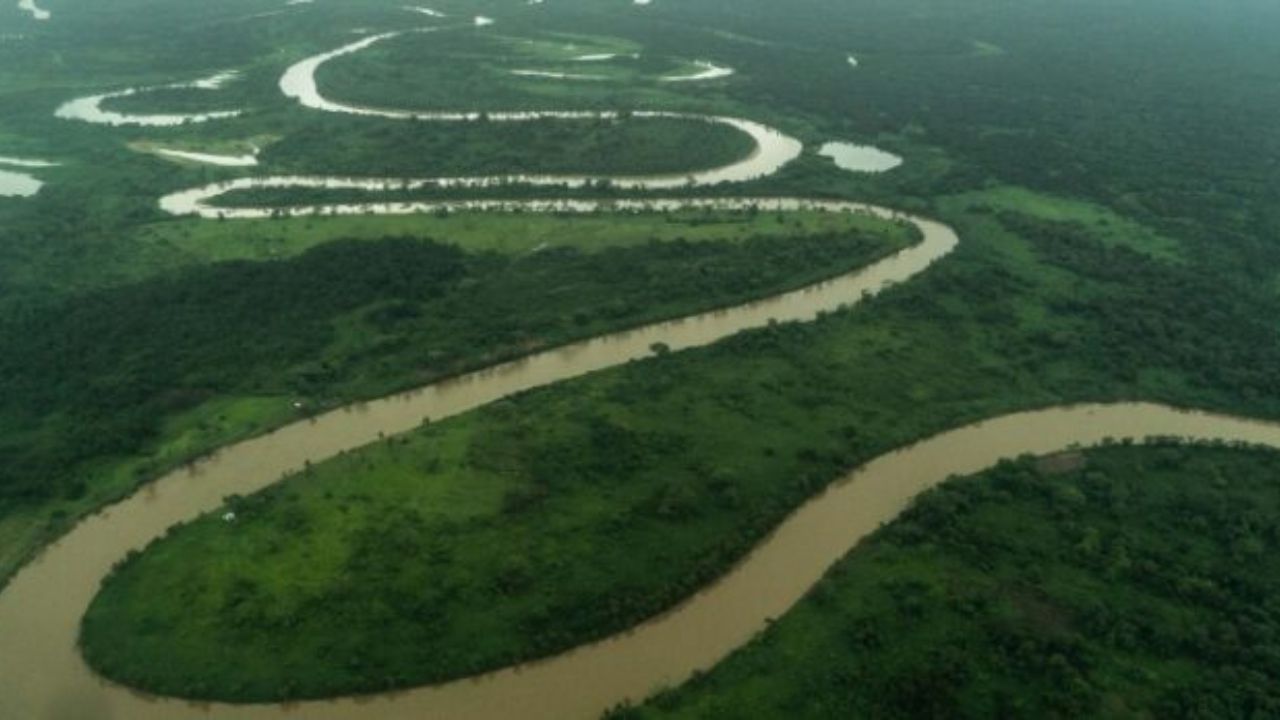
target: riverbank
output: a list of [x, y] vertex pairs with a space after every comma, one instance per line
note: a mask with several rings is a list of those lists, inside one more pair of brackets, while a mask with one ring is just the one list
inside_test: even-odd
[[[621, 702], [643, 698], [652, 688], [674, 684], [713, 665], [789, 609], [835, 561], [863, 537], [901, 512], [915, 494], [956, 474], [978, 472], [1000, 460], [1030, 453], [1043, 454], [1115, 440], [1156, 436], [1280, 446], [1280, 426], [1146, 405], [1076, 407], [1017, 414], [952, 431], [886, 456], [857, 471], [847, 482], [803, 507], [729, 575], [676, 610], [621, 637], [582, 649], [555, 660], [434, 689], [421, 690], [373, 701], [383, 717], [412, 717], [428, 712], [444, 717], [503, 717], [516, 702], [526, 718], [588, 718]], [[130, 694], [101, 687], [91, 706], [97, 712], [108, 706], [129, 709], [131, 718], [200, 716], [208, 707], [140, 699]], [[138, 543], [158, 528], [154, 504], [174, 488], [158, 488], [151, 508], [118, 508], [110, 515], [85, 526], [81, 537], [102, 542], [126, 520], [140, 521], [152, 529], [132, 527], [130, 543]], [[32, 632], [53, 630], [48, 621], [25, 626], [13, 624], [14, 598], [37, 589], [35, 579], [10, 591], [0, 606], [0, 623], [23, 647]], [[309, 718], [344, 718], [368, 711], [368, 701], [306, 705]], [[11, 666], [27, 666], [34, 677], [31, 659], [51, 661], [44, 669], [67, 670], [66, 662], [52, 662], [61, 653], [32, 656]], [[277, 709], [237, 709], [242, 717], [270, 716]], [[76, 615], [75, 600], [60, 607]], [[571, 686], [577, 688], [572, 694], [553, 690]]]
[[[809, 472], [770, 475], [774, 481], [800, 478], [796, 494], [865, 458], [861, 453], [884, 450], [970, 420], [1009, 412], [1011, 402], [1033, 407], [1074, 400], [1144, 398], [1275, 417], [1276, 377], [1272, 246], [1256, 240], [1267, 233], [1264, 155], [1229, 140], [1265, 131], [1264, 114], [1233, 113], [1236, 132], [1187, 136], [1185, 127], [1221, 127], [1212, 116], [1146, 112], [1191, 78], [1223, 73], [1211, 64], [1179, 63], [1166, 55], [1168, 23], [1142, 24], [1161, 29], [1154, 43], [1136, 23], [1105, 51], [1124, 77], [1156, 66], [1169, 70], [1136, 90], [1131, 83], [1110, 88], [1097, 73], [1088, 79], [1088, 104], [1078, 97], [1081, 69], [1097, 65], [1045, 61], [1074, 56], [1069, 48], [1003, 7], [995, 9], [1007, 30], [994, 33], [1019, 62], [1004, 61], [1004, 71], [943, 52], [875, 57], [880, 79], [856, 94], [806, 68], [840, 58], [852, 41], [841, 33], [839, 53], [803, 53], [811, 59], [723, 57], [752, 78], [743, 100], [851, 124], [823, 129], [820, 139], [899, 128], [946, 149], [934, 171], [897, 184], [928, 152], [907, 153], [913, 161], [880, 185], [831, 185], [833, 195], [874, 195], [918, 209], [950, 203], [941, 196], [1004, 181], [1108, 203], [1148, 229], [1136, 235], [1114, 225], [1025, 222], [1017, 213], [1035, 214], [1029, 203], [970, 209], [989, 218], [986, 224], [950, 206], [941, 216], [1000, 239], [950, 263], [866, 312], [843, 313], [805, 328], [777, 328], [732, 342], [689, 361], [677, 356], [619, 373], [615, 384], [578, 384], [511, 403], [539, 418], [589, 386], [621, 392], [653, 422], [668, 420], [694, 438], [703, 424], [737, 432], [739, 442], [773, 436], [804, 422], [823, 429], [820, 442], [794, 448], [815, 451], [793, 461]], [[483, 426], [494, 444], [555, 451], [555, 437], [491, 413]], [[1179, 36], [1201, 51], [1181, 56], [1259, 59], [1234, 31], [1225, 43], [1213, 42], [1212, 22], [1196, 21], [1193, 34]], [[1123, 248], [1147, 244], [1150, 231], [1169, 235], [1192, 271], [1176, 273], [1158, 263], [1140, 262]], [[971, 105], [946, 102], [961, 86], [981, 89], [1001, 109], [974, 120]], [[1229, 193], [1189, 193], [1207, 167], [1222, 169]], [[29, 233], [33, 241], [6, 256], [20, 260], [29, 247], [44, 247], [85, 260], [71, 243], [45, 243], [46, 233]], [[765, 531], [795, 505], [778, 501], [752, 509]], [[691, 387], [682, 393], [642, 376], [655, 367], [668, 379], [674, 368]], [[1267, 97], [1240, 84], [1201, 83], [1236, 98]], [[653, 562], [663, 562], [660, 543], [624, 548]], [[63, 218], [47, 200], [53, 187], [28, 204], [50, 218]], [[66, 192], [63, 206], [74, 209], [103, 194]], [[1119, 248], [1088, 243], [1089, 236], [1119, 236]], [[101, 187], [133, 187], [122, 172]], [[1114, 144], [1115, 137], [1149, 137], [1151, 143]], [[609, 458], [608, 452], [577, 445], [590, 459]], [[148, 218], [152, 195], [131, 208]], [[777, 22], [767, 36], [798, 34]], [[60, 709], [75, 703], [73, 688], [66, 686]], [[1083, 111], [1091, 122], [1058, 122]], [[727, 460], [754, 459], [755, 448]], [[571, 612], [547, 616], [566, 625]], [[811, 193], [794, 180], [788, 192]], [[672, 508], [700, 507], [698, 503], [672, 502]], [[181, 186], [208, 181], [191, 176]], [[72, 234], [50, 223], [57, 236]]]
[[[1194, 270], [1063, 234], [1071, 226], [1039, 225], [1023, 239], [1003, 233], [995, 222], [969, 219], [965, 245], [943, 264], [884, 297], [808, 324], [780, 326], [528, 394], [317, 468], [274, 491], [245, 501], [247, 524], [230, 527], [209, 521], [175, 535], [139, 560], [111, 602], [126, 610], [101, 626], [130, 629], [138, 671], [150, 657], [184, 657], [169, 637], [196, 638], [178, 631], [193, 621], [218, 639], [194, 675], [205, 681], [270, 658], [277, 683], [254, 686], [254, 692], [305, 692], [297, 681], [315, 677], [325, 696], [423, 672], [456, 677], [512, 663], [512, 656], [537, 657], [621, 630], [687, 597], [727, 570], [801, 504], [848, 469], [923, 437], [1011, 411], [1102, 398], [1148, 397], [1208, 407], [1240, 407], [1225, 390], [1197, 384], [1181, 344], [1205, 307], [1184, 304], [1184, 322], [1149, 340], [1141, 376], [1110, 333], [1143, 321], [1149, 306], [1165, 307], [1165, 294], [1183, 297]], [[148, 646], [149, 630], [128, 618], [172, 616], [148, 600], [165, 593], [137, 591], [165, 578], [197, 593]], [[191, 559], [223, 543], [237, 548], [229, 577]], [[360, 659], [360, 667], [311, 663], [315, 645]], [[236, 616], [219, 613], [228, 579], [242, 579], [249, 594], [236, 595]], [[1136, 280], [1122, 285], [1096, 282], [1095, 260]], [[1018, 253], [1028, 264], [1012, 274], [989, 259], [997, 253]], [[347, 598], [357, 607], [399, 607], [386, 616], [342, 611]], [[962, 304], [941, 300], [955, 287], [983, 288]], [[274, 608], [294, 608], [301, 599], [308, 613], [272, 615]], [[490, 631], [486, 645], [475, 642], [477, 622]], [[244, 618], [243, 636], [221, 618]], [[1067, 297], [1075, 304], [1070, 314], [1054, 310]], [[244, 692], [244, 677], [220, 687]], [[1243, 329], [1226, 334], [1238, 343], [1250, 333]], [[369, 493], [370, 477], [389, 490]], [[425, 576], [437, 593], [420, 593]], [[1155, 373], [1150, 356], [1166, 359]], [[1205, 352], [1229, 351], [1215, 341]]]
[[[818, 312], [852, 302], [920, 272], [955, 247], [957, 237], [946, 227], [929, 221], [908, 218], [924, 231], [925, 241], [844, 279], [724, 311], [643, 328], [544, 353], [406, 395], [362, 405], [358, 411], [336, 411], [221, 451], [217, 457], [189, 471], [179, 471], [150, 485], [147, 491], [88, 519], [43, 553], [40, 560], [22, 569], [0, 597], [0, 628], [18, 640], [2, 649], [28, 654], [26, 663], [3, 662], [7, 666], [26, 666], [45, 679], [38, 685], [59, 694], [65, 683], [98, 685], [77, 656], [76, 641], [80, 619], [101, 580], [122, 557], [166, 533], [175, 524], [220, 507], [228, 494], [247, 494], [277, 482], [284, 473], [300, 470], [311, 463], [420, 426], [424, 417], [439, 419], [526, 390], [650, 355], [659, 343], [673, 350], [702, 345], [769, 322], [812, 318]], [[5, 700], [25, 708], [41, 707], [46, 701], [24, 671], [13, 676], [17, 685]], [[91, 705], [99, 708], [132, 696], [109, 692]], [[58, 592], [59, 603], [31, 603], [31, 598]], [[49, 613], [38, 618], [27, 615], [42, 608]], [[897, 216], [890, 211], [867, 208], [881, 215]]]
[[1280, 454], [1267, 450], [1158, 444], [1154, 446], [1108, 448], [1012, 461], [932, 490], [834, 566], [793, 610], [711, 672], [632, 711], [618, 712], [612, 720], [725, 717], [820, 719], [856, 717], [1069, 717], [1142, 716], [1188, 718], [1207, 711], [1223, 717], [1268, 712], [1278, 698], [1280, 670], [1271, 644], [1279, 618], [1269, 598], [1280, 588], [1280, 565], [1275, 556], [1274, 510], [1280, 503]]
[[[328, 408], [381, 396], [603, 333], [755, 299], [850, 271], [915, 241], [905, 229], [869, 216], [811, 212], [781, 222], [773, 215], [734, 213], [630, 216], [612, 246], [591, 248], [591, 236], [605, 220], [536, 217], [407, 218], [399, 225], [370, 218], [299, 220], [291, 231], [279, 223], [262, 224], [256, 231], [295, 233], [299, 241], [326, 244], [300, 256], [308, 246], [270, 244], [272, 262], [217, 264], [51, 306], [22, 321], [0, 322], [0, 331], [13, 338], [2, 361], [4, 395], [12, 430], [29, 439], [0, 473], [10, 493], [26, 499], [0, 516], [0, 577], [7, 578], [39, 545], [64, 533], [76, 519], [122, 497], [162, 473], [220, 447]], [[260, 251], [263, 238], [210, 222], [214, 236], [194, 235], [201, 252], [231, 233]], [[244, 352], [224, 355], [226, 335], [255, 338]], [[457, 244], [407, 240], [403, 235], [428, 235], [433, 227]], [[501, 238], [528, 231], [522, 245], [506, 246]], [[104, 332], [127, 317], [133, 333]], [[650, 268], [654, 276], [634, 274], [636, 264]], [[235, 261], [237, 247], [216, 248]], [[361, 241], [332, 243], [350, 234]]]

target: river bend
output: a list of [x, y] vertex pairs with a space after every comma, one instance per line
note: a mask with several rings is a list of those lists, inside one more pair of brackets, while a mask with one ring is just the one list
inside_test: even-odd
[[[1108, 438], [1142, 439], [1152, 435], [1241, 442], [1280, 447], [1280, 426], [1147, 404], [1074, 406], [1015, 414], [952, 430], [877, 458], [799, 508], [730, 572], [674, 609], [627, 632], [551, 658], [465, 680], [384, 695], [279, 705], [232, 706], [150, 697], [102, 680], [86, 666], [75, 647], [79, 624], [99, 586], [115, 563], [180, 523], [220, 508], [226, 495], [253, 493], [312, 463], [418, 427], [424, 418], [440, 420], [517, 393], [647, 357], [658, 342], [677, 350], [705, 345], [772, 321], [806, 321], [916, 276], [957, 247], [957, 234], [940, 223], [868, 205], [783, 198], [718, 199], [471, 201], [348, 204], [286, 209], [287, 213], [425, 212], [435, 209], [570, 211], [713, 208], [812, 209], [865, 213], [912, 223], [922, 232], [922, 241], [864, 269], [774, 298], [608, 335], [545, 352], [408, 393], [337, 410], [226, 448], [190, 469], [175, 471], [79, 524], [19, 571], [0, 598], [0, 717], [32, 719], [177, 720], [210, 718], [348, 720], [360, 718], [511, 718], [568, 720], [594, 718], [621, 701], [636, 701], [712, 667], [797, 603], [824, 572], [877, 527], [896, 518], [915, 495], [955, 474], [976, 473], [1003, 458], [1097, 444]], [[326, 187], [338, 189], [398, 189], [402, 185], [484, 187], [514, 178], [387, 180], [348, 178], [245, 178], [177, 193], [161, 201], [169, 213], [250, 218], [270, 216], [271, 208], [216, 208], [210, 200], [229, 192], [257, 187]], [[801, 143], [756, 122], [736, 119], [651, 112], [651, 117], [681, 117], [728, 124], [755, 137], [758, 150], [740, 164], [692, 176], [694, 185], [746, 180], [774, 173], [801, 153]], [[285, 93], [316, 109], [412, 120], [461, 121], [476, 119], [477, 113], [427, 113], [359, 108], [326, 101], [316, 90], [313, 73], [323, 62], [397, 35], [392, 33], [365, 39], [295, 65], [280, 82]], [[607, 113], [490, 113], [498, 121], [610, 117]], [[690, 184], [686, 178], [610, 178], [633, 189], [661, 189]]]

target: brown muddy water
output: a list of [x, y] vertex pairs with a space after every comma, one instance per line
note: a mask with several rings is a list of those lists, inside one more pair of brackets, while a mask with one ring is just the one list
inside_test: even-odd
[[277, 481], [285, 473], [418, 426], [424, 418], [442, 419], [510, 395], [646, 357], [657, 342], [678, 350], [707, 344], [771, 321], [807, 320], [913, 277], [957, 246], [956, 233], [942, 224], [863, 206], [864, 211], [908, 220], [923, 230], [924, 241], [855, 273], [775, 298], [600, 337], [412, 392], [338, 410], [227, 448], [190, 470], [177, 471], [83, 522], [17, 574], [0, 599], [0, 718], [138, 720], [205, 718], [303, 718], [310, 720], [369, 718], [594, 718], [623, 700], [636, 701], [714, 665], [784, 613], [839, 559], [864, 537], [899, 514], [915, 495], [952, 475], [976, 472], [1003, 458], [1097, 444], [1108, 438], [1142, 439], [1153, 435], [1246, 442], [1280, 447], [1280, 426], [1143, 404], [1056, 408], [1007, 416], [954, 430], [880, 457], [801, 507], [729, 573], [678, 607], [623, 634], [545, 660], [460, 681], [384, 695], [278, 705], [239, 706], [189, 702], [145, 696], [95, 677], [80, 657], [75, 644], [81, 617], [113, 564], [181, 522], [218, 509], [227, 495], [252, 493]]

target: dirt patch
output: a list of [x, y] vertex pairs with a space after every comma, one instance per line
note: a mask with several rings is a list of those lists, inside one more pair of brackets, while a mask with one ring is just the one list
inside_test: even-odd
[[1068, 451], [1047, 456], [1039, 459], [1036, 463], [1037, 472], [1047, 475], [1060, 475], [1076, 471], [1085, 467], [1087, 463], [1086, 457], [1082, 452], [1074, 451]]

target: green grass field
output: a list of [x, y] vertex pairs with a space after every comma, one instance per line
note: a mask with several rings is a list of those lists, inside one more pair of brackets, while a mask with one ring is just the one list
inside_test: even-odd
[[966, 204], [970, 209], [985, 209], [993, 212], [1008, 211], [1024, 213], [1046, 221], [1077, 224], [1086, 229], [1090, 236], [1098, 238], [1109, 245], [1122, 246], [1165, 260], [1185, 258], [1177, 241], [1097, 203], [1056, 197], [1013, 186], [1003, 186], [981, 191], [962, 194], [953, 198], [947, 198], [949, 202]]
[[457, 213], [446, 215], [284, 218], [267, 221], [227, 221], [175, 220], [141, 226], [136, 231], [135, 240], [149, 252], [171, 254], [183, 263], [202, 263], [242, 259], [262, 260], [292, 257], [310, 248], [339, 239], [375, 239], [391, 236], [434, 238], [474, 252], [489, 251], [514, 255], [555, 248], [573, 248], [588, 252], [653, 242], [668, 242], [678, 239], [690, 242], [722, 241], [739, 242], [749, 237], [771, 238], [782, 242], [791, 237], [884, 228], [882, 224], [857, 215], [816, 212], [762, 213], [751, 216], [743, 212], [694, 212], [578, 215]]

